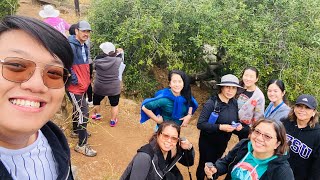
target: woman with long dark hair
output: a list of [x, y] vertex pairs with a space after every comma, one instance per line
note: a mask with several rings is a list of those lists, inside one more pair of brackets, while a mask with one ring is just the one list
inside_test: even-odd
[[240, 139], [247, 138], [249, 134], [249, 130], [251, 125], [257, 120], [263, 117], [264, 113], [265, 105], [265, 98], [263, 93], [256, 84], [258, 82], [259, 76], [259, 71], [254, 67], [248, 67], [243, 70], [243, 71], [240, 83], [240, 85], [244, 88], [242, 89], [238, 88], [237, 96], [239, 119], [243, 126], [243, 130], [237, 134], [239, 138]]
[[285, 95], [286, 91], [285, 90], [285, 86], [282, 80], [276, 79], [271, 79], [267, 84], [267, 95], [270, 102], [265, 111], [264, 116], [265, 118], [272, 119], [278, 121], [280, 121], [280, 119], [287, 117], [291, 109], [290, 108], [285, 102]]
[[163, 179], [178, 180], [182, 180], [183, 178], [179, 170], [176, 165], [178, 162], [187, 167], [194, 165], [194, 152], [193, 145], [185, 138], [180, 138], [180, 127], [175, 122], [171, 121], [166, 121], [159, 125], [158, 131], [154, 133], [154, 134], [149, 141], [149, 143], [141, 147], [137, 152], [132, 161], [131, 161], [121, 177], [120, 180], [158, 180]]
[[171, 120], [179, 125], [183, 126], [187, 126], [193, 114], [197, 108], [198, 104], [196, 100], [192, 97], [190, 84], [188, 76], [182, 71], [178, 70], [171, 70], [168, 76], [169, 84], [169, 88], [165, 88], [161, 90], [156, 93], [154, 98], [149, 98], [145, 99], [142, 103], [141, 110], [141, 118], [140, 123], [143, 123], [149, 119], [154, 120], [157, 124], [161, 124], [164, 121]]

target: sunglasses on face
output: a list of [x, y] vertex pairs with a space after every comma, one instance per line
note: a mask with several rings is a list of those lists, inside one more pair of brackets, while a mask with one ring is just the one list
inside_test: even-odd
[[257, 137], [261, 135], [263, 137], [264, 141], [269, 141], [275, 137], [269, 136], [271, 135], [264, 134], [259, 130], [258, 129], [254, 129], [252, 133], [255, 137]]
[[169, 140], [170, 138], [173, 143], [177, 143], [179, 139], [178, 137], [173, 137], [161, 132], [161, 134], [164, 140]]
[[[0, 62], [2, 66], [2, 76], [7, 80], [12, 82], [21, 83], [28, 81], [32, 76], [34, 73], [36, 68], [39, 68], [34, 61], [28, 60], [20, 58], [14, 57], [8, 57], [3, 60], [0, 59]], [[70, 75], [69, 71], [67, 69], [60, 66], [54, 65], [46, 64], [44, 68], [42, 68], [42, 77], [44, 85], [49, 88], [54, 89], [58, 89], [64, 87]]]

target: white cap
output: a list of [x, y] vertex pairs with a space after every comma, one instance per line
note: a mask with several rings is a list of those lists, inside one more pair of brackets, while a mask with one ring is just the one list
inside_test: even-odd
[[111, 52], [115, 52], [115, 46], [110, 42], [105, 42], [103, 43], [99, 46], [100, 48], [105, 54], [109, 54]]

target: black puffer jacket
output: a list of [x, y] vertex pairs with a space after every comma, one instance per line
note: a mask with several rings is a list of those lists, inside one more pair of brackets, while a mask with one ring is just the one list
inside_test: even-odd
[[194, 163], [194, 149], [188, 150], [183, 150], [179, 148], [176, 156], [171, 159], [171, 151], [169, 152], [166, 160], [165, 160], [161, 151], [159, 147], [157, 146], [155, 141], [152, 142], [143, 146], [139, 149], [137, 153], [124, 172], [120, 179], [121, 180], [158, 180], [162, 179], [169, 180], [184, 180], [179, 170], [176, 166], [177, 161], [178, 162], [185, 166], [192, 166]]
[[[231, 172], [234, 166], [247, 154], [248, 150], [248, 144], [249, 140], [247, 139], [243, 139], [223, 158], [216, 161], [215, 166], [218, 170], [214, 177], [217, 177], [227, 173], [226, 179], [228, 180], [231, 179]], [[289, 156], [287, 155], [278, 155], [278, 157], [277, 158], [272, 160], [268, 163], [268, 167], [265, 173], [261, 176], [260, 180], [294, 180], [294, 178], [293, 173], [287, 160]]]

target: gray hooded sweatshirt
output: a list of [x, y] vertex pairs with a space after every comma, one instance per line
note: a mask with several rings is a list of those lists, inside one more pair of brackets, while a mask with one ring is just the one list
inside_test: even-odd
[[120, 94], [121, 90], [120, 88], [119, 71], [119, 67], [122, 60], [120, 57], [115, 57], [105, 56], [107, 57], [100, 58], [95, 60], [94, 63], [96, 71], [96, 75], [94, 83], [94, 93], [103, 96], [112, 96]]

